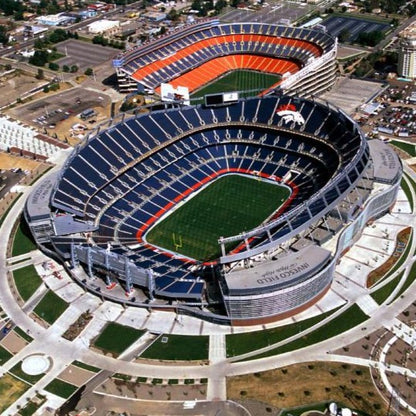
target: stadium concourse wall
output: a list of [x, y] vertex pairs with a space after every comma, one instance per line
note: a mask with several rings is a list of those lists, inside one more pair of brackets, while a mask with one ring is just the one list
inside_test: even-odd
[[319, 272], [305, 281], [282, 290], [278, 290], [267, 294], [244, 296], [228, 296], [224, 294], [224, 300], [227, 311], [233, 325], [252, 325], [270, 322], [292, 316], [307, 309], [325, 295], [331, 285], [336, 265], [341, 257], [345, 254], [361, 235], [364, 227], [375, 219], [387, 213], [396, 200], [400, 186], [401, 174], [399, 174], [392, 185], [370, 198], [354, 221], [342, 231], [338, 239], [336, 252], [330, 262]]

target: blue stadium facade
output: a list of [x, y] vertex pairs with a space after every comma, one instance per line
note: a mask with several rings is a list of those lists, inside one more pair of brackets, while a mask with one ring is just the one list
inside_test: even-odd
[[[369, 144], [355, 123], [339, 109], [313, 101], [284, 95], [275, 95], [261, 98], [244, 99], [233, 105], [212, 108], [193, 106], [167, 109], [124, 118], [94, 132], [74, 151], [59, 174], [49, 176], [34, 191], [26, 207], [26, 217], [37, 240], [43, 249], [66, 263], [81, 284], [98, 293], [92, 278], [99, 276], [109, 284], [117, 279], [130, 292], [134, 286], [143, 297], [122, 299], [123, 303], [146, 307], [168, 308], [209, 319], [236, 324], [265, 322], [295, 313], [313, 304], [330, 288], [337, 260], [355, 241], [368, 221], [387, 212], [395, 200], [400, 183], [401, 164], [394, 152], [385, 144], [377, 141]], [[222, 254], [215, 264], [206, 264], [150, 246], [140, 236], [141, 231], [164, 206], [174, 207], [173, 200], [208, 177], [213, 178], [238, 172], [261, 174], [264, 178], [280, 178], [281, 182], [294, 184], [297, 189], [284, 213], [245, 233], [220, 239]], [[225, 248], [228, 242], [241, 243], [239, 252], [228, 252]], [[329, 250], [323, 246], [329, 239], [337, 239], [336, 251]], [[111, 298], [111, 294], [100, 289], [99, 294]]]

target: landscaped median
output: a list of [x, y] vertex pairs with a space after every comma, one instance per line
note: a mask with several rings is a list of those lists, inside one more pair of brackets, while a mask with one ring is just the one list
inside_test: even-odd
[[411, 247], [412, 233], [412, 227], [408, 227], [403, 230], [399, 232], [396, 239], [396, 243], [395, 248], [391, 256], [380, 266], [369, 273], [367, 277], [367, 288], [371, 288], [376, 284], [382, 279], [389, 276], [393, 273], [403, 264], [407, 257], [409, 253]]

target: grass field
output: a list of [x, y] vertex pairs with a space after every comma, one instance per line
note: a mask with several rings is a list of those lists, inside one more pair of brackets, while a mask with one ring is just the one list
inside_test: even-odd
[[16, 256], [27, 253], [31, 251], [36, 249], [36, 246], [34, 242], [29, 229], [24, 219], [22, 217], [14, 237], [13, 243], [12, 256]]
[[101, 333], [94, 342], [94, 346], [106, 352], [110, 352], [115, 355], [119, 355], [139, 338], [143, 335], [144, 331], [137, 330], [133, 328], [125, 326], [113, 322], [109, 322], [105, 327]]
[[38, 315], [42, 319], [52, 325], [59, 317], [68, 307], [68, 303], [66, 302], [53, 292], [52, 291], [48, 291], [35, 308], [34, 313]]
[[4, 365], [13, 355], [8, 351], [4, 348], [0, 346], [0, 365]]
[[35, 267], [32, 265], [13, 271], [13, 276], [15, 283], [17, 289], [22, 299], [26, 301], [29, 299], [42, 283], [42, 280], [36, 271]]
[[45, 390], [50, 392], [61, 397], [66, 398], [70, 397], [78, 388], [78, 387], [71, 384], [65, 382], [59, 379], [55, 379], [45, 387]]
[[27, 384], [6, 373], [0, 379], [0, 413], [1, 413], [16, 401], [24, 392], [31, 387]]
[[146, 235], [146, 240], [152, 244], [200, 260], [209, 260], [219, 257], [221, 253], [217, 238], [239, 234], [240, 232], [247, 231], [259, 225], [282, 205], [291, 194], [288, 188], [240, 175], [227, 175], [216, 180], [152, 228]]
[[307, 415], [307, 411], [312, 408], [319, 409], [319, 405], [309, 406], [313, 403], [333, 401], [353, 409], [358, 409], [360, 415], [383, 416], [387, 414], [387, 405], [379, 395], [367, 368], [356, 365], [341, 363], [319, 362], [311, 362], [294, 365], [269, 371], [227, 378], [227, 398], [233, 400], [247, 400], [251, 399], [283, 409], [287, 409], [299, 406], [305, 406], [297, 411], [291, 411], [283, 413], [272, 413], [286, 415], [290, 414], [294, 416]]
[[165, 336], [160, 337], [140, 356], [143, 358], [167, 360], [181, 360], [185, 361], [192, 360], [204, 360], [208, 359], [209, 336], [189, 336], [168, 334]]
[[238, 70], [229, 73], [197, 91], [191, 95], [191, 98], [197, 98], [205, 96], [203, 95], [222, 92], [243, 91], [255, 90], [252, 93], [240, 94], [240, 96], [253, 96], [277, 83], [281, 78], [281, 76], [245, 70]]

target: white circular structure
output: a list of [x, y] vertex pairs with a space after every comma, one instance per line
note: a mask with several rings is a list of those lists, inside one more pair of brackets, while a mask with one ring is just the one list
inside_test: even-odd
[[49, 368], [51, 363], [50, 364], [50, 360], [47, 356], [40, 354], [35, 354], [37, 355], [32, 355], [25, 358], [22, 362], [21, 367], [24, 372], [29, 375], [39, 375], [46, 372]]

